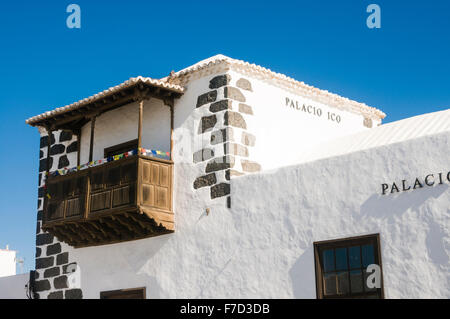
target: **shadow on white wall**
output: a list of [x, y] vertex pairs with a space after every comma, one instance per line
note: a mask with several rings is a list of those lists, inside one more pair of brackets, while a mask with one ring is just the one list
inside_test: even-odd
[[[293, 265], [289, 271], [289, 275], [291, 279], [293, 291], [293, 297], [301, 299], [310, 299], [315, 298], [316, 294], [315, 289], [315, 277], [310, 274], [314, 272], [314, 254], [313, 247], [310, 245], [296, 261]], [[305, 269], [310, 269], [313, 271], [305, 271]]]
[[438, 198], [450, 188], [447, 184], [435, 185], [437, 186], [418, 189], [413, 191], [403, 192], [397, 194], [379, 195], [373, 195], [361, 205], [361, 217], [387, 218], [391, 218], [397, 215], [402, 214], [411, 209], [415, 211], [419, 209], [425, 202], [431, 198]]

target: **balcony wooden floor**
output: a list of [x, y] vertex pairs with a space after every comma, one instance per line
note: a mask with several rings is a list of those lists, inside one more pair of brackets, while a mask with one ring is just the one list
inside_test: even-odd
[[101, 245], [133, 240], [174, 232], [174, 215], [172, 209], [172, 175], [173, 163], [170, 161], [139, 155], [129, 157], [62, 176], [49, 177], [47, 181], [47, 188], [49, 196], [45, 201], [43, 229], [53, 234], [61, 241], [75, 247], [81, 247]]

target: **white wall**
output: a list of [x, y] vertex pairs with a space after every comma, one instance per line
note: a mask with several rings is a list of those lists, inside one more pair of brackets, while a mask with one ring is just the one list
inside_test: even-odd
[[[449, 170], [450, 160], [447, 155], [449, 134], [445, 133], [320, 161], [232, 179], [232, 209], [210, 203], [211, 212], [207, 217], [202, 199], [193, 197], [188, 190], [178, 193], [175, 233], [153, 238], [119, 244], [72, 250], [69, 255], [80, 265], [84, 298], [99, 298], [99, 291], [146, 286], [149, 298], [315, 298], [313, 246], [314, 241], [376, 233], [380, 232], [385, 292], [386, 298], [450, 298], [449, 269], [450, 242], [449, 221], [450, 193], [448, 183], [392, 196], [380, 196], [382, 183]], [[192, 178], [187, 168], [185, 178]]]
[[385, 292], [386, 298], [450, 298], [450, 182], [440, 185], [392, 195], [381, 196], [381, 184], [407, 179], [413, 182], [416, 177], [423, 179], [429, 173], [450, 172], [450, 159], [448, 155], [450, 132], [438, 135], [377, 148], [348, 155], [280, 169], [262, 174], [238, 178], [232, 181], [233, 215], [234, 227], [242, 236], [238, 256], [228, 268], [240, 268], [240, 274], [247, 291], [259, 291], [260, 296], [315, 298], [315, 278], [312, 242], [367, 234], [380, 233]]
[[2, 277], [0, 279], [0, 299], [27, 299], [25, 286], [28, 284], [30, 274], [28, 273], [21, 274], [12, 276]]
[[[250, 150], [251, 158], [261, 164], [263, 169], [270, 169], [295, 163], [296, 159], [303, 153], [322, 142], [327, 141], [367, 129], [363, 124], [364, 118], [361, 114], [356, 114], [316, 102], [302, 96], [293, 94], [287, 91], [256, 79], [230, 71], [232, 86], [241, 78], [247, 78], [252, 84], [253, 92], [242, 90], [246, 97], [246, 103], [253, 108], [254, 116], [247, 116], [246, 120], [249, 132], [256, 135], [256, 146]], [[298, 102], [298, 107], [311, 106], [310, 111], [314, 107], [321, 110], [321, 116], [311, 114], [286, 105], [286, 97], [291, 101]], [[328, 112], [340, 116], [340, 123], [328, 119]], [[374, 127], [380, 122], [374, 121]]]
[[[111, 146], [137, 139], [138, 133], [138, 121], [139, 107], [137, 102], [106, 112], [98, 117], [95, 124], [94, 139], [94, 145], [93, 160], [104, 159], [104, 149]], [[144, 102], [143, 119], [143, 128], [142, 145], [144, 148], [158, 150], [166, 152], [170, 151], [170, 110], [168, 106], [164, 105], [162, 101], [157, 99], [151, 99]], [[91, 130], [91, 124], [89, 121], [82, 129], [80, 158], [81, 164], [87, 163], [89, 159], [90, 138]]]
[[11, 276], [16, 274], [16, 251], [1, 249], [0, 250], [0, 277], [7, 276]]

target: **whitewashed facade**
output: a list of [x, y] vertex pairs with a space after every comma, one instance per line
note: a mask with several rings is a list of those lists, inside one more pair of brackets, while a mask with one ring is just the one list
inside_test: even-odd
[[[386, 298], [450, 298], [450, 233], [449, 229], [450, 185], [450, 111], [443, 111], [381, 126], [384, 113], [376, 109], [306, 85], [261, 67], [223, 56], [216, 56], [160, 80], [158, 88], [164, 89], [163, 82], [181, 88], [184, 92], [174, 100], [172, 125], [170, 109], [163, 100], [151, 99], [143, 101], [142, 148], [171, 152], [173, 164], [173, 187], [171, 200], [174, 219], [174, 232], [163, 235], [104, 245], [75, 248], [38, 228], [37, 246], [35, 298], [99, 298], [102, 292], [145, 287], [145, 298], [309, 298], [324, 297], [317, 292], [322, 282], [318, 274], [314, 243], [330, 240], [374, 234], [378, 236], [382, 277], [382, 296]], [[139, 101], [99, 114], [95, 121], [93, 150], [90, 155], [91, 122], [82, 123], [79, 140], [71, 132], [56, 130], [47, 149], [48, 136], [40, 123], [95, 101], [99, 95], [85, 101], [29, 119], [27, 123], [41, 128], [41, 157], [38, 225], [42, 226], [45, 174], [48, 148], [51, 153], [50, 172], [81, 163], [104, 159], [106, 148], [138, 138]], [[121, 88], [112, 88], [101, 96], [116, 93]], [[67, 270], [71, 264], [77, 275]], [[338, 282], [339, 289], [349, 289]]]
[[2, 277], [0, 277], [0, 299], [27, 299], [30, 297], [28, 296], [29, 292], [28, 287], [30, 279], [30, 273], [22, 273], [24, 274], [19, 274]]
[[12, 250], [10, 250], [7, 246], [6, 249], [0, 249], [0, 277], [11, 276], [15, 275], [16, 273], [16, 251]]

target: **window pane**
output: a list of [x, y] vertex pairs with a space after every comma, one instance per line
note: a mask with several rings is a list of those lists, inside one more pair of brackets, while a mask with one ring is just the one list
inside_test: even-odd
[[358, 271], [352, 271], [350, 272], [351, 288], [351, 292], [354, 293], [358, 293], [363, 292], [363, 282], [362, 273], [359, 269]]
[[336, 274], [332, 273], [328, 274], [324, 274], [323, 278], [324, 280], [324, 294], [327, 295], [335, 295], [337, 294], [336, 283]]
[[349, 276], [348, 272], [341, 272], [337, 274], [338, 284], [338, 294], [348, 294], [349, 292]]
[[363, 245], [362, 248], [362, 254], [363, 268], [367, 268], [368, 265], [373, 264], [374, 264], [374, 248], [372, 244], [368, 244], [370, 245]]
[[354, 269], [355, 268], [361, 268], [361, 261], [360, 250], [360, 246], [352, 246], [354, 247], [349, 247], [349, 258], [350, 268]]
[[323, 254], [323, 271], [326, 272], [332, 271], [335, 269], [334, 266], [334, 252], [331, 248], [331, 250], [324, 250], [322, 256]]
[[347, 248], [339, 248], [335, 250], [336, 258], [336, 270], [346, 270], [348, 269], [347, 260]]

